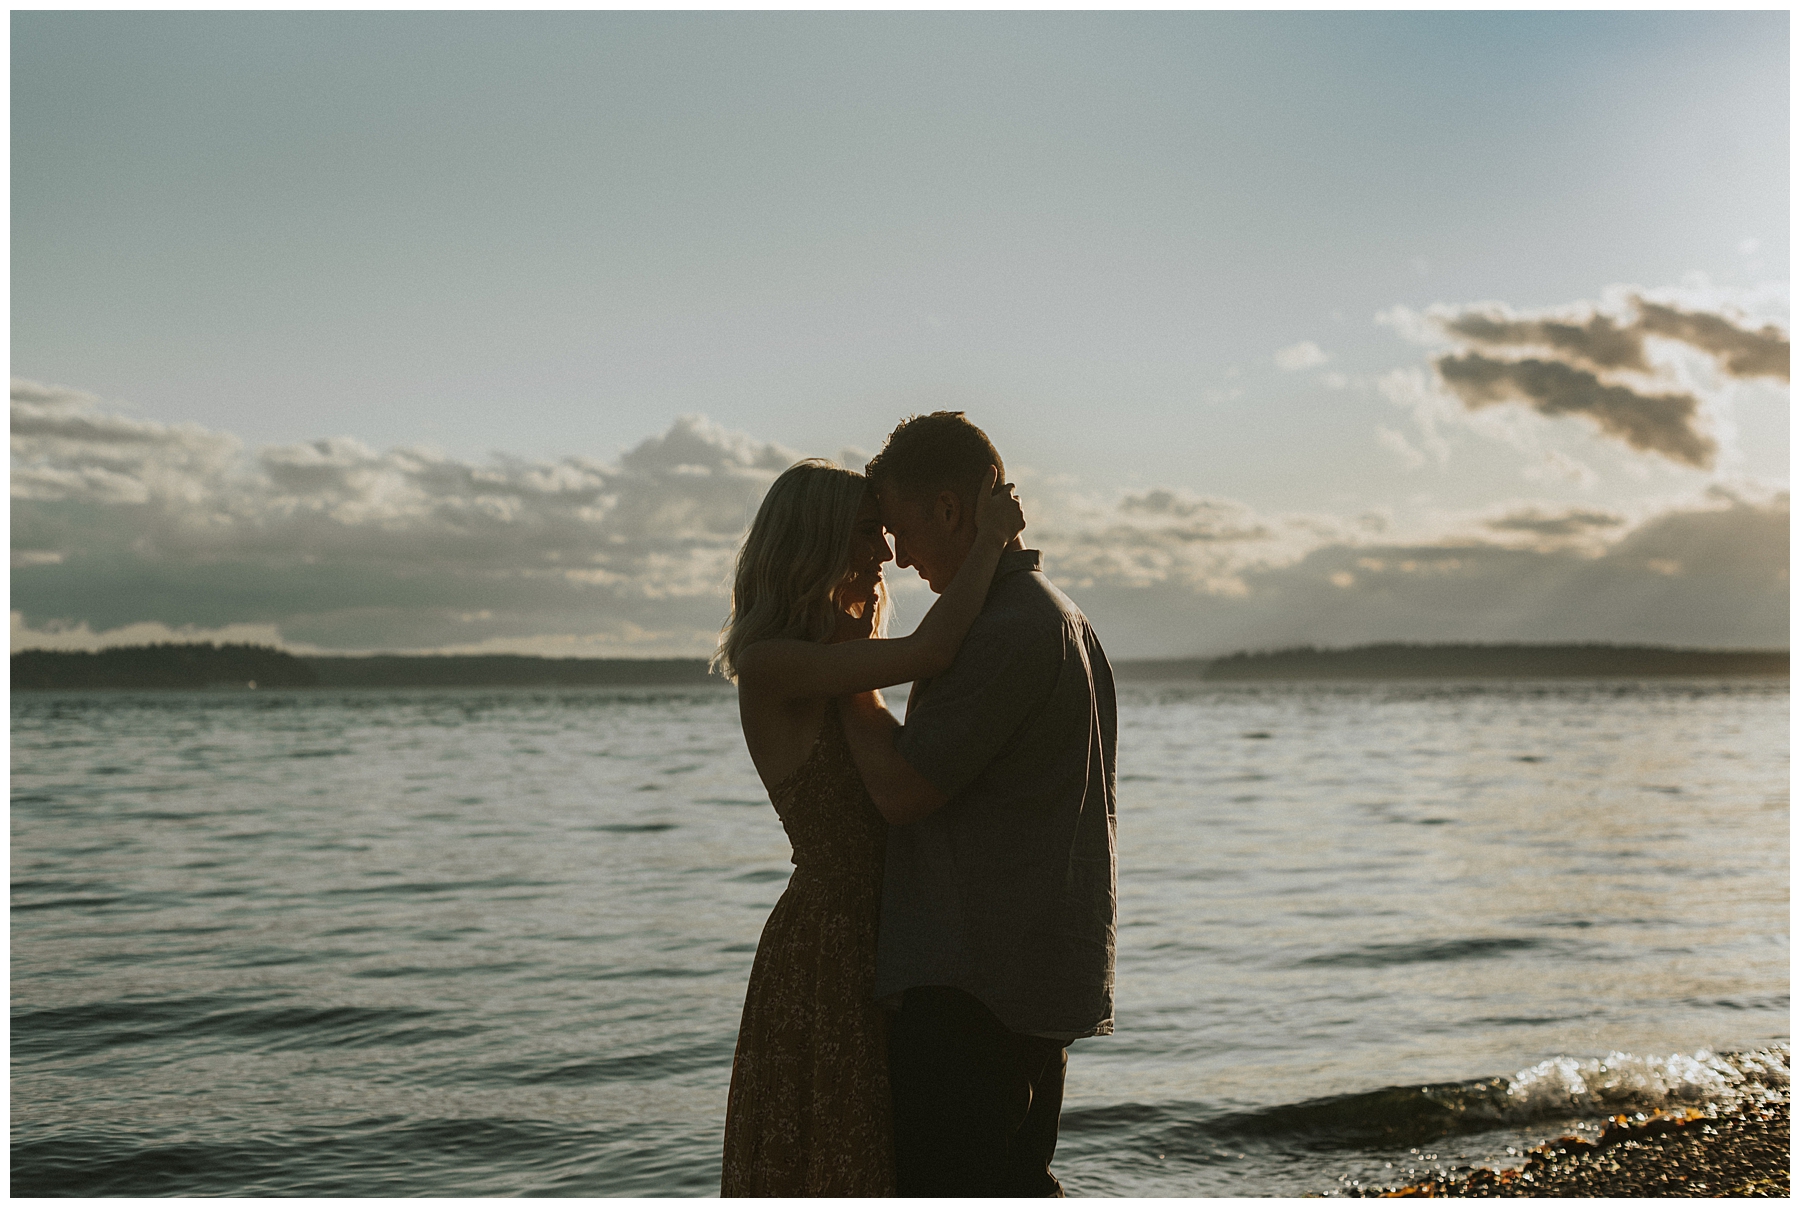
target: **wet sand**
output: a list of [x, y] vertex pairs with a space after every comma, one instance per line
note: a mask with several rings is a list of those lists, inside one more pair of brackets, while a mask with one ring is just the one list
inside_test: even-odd
[[1641, 1117], [1615, 1116], [1592, 1140], [1568, 1135], [1531, 1150], [1523, 1166], [1503, 1170], [1481, 1169], [1390, 1190], [1366, 1189], [1351, 1193], [1362, 1196], [1499, 1197], [1592, 1197], [1701, 1196], [1788, 1197], [1790, 1158], [1789, 1100], [1785, 1086], [1708, 1110], [1687, 1109]]

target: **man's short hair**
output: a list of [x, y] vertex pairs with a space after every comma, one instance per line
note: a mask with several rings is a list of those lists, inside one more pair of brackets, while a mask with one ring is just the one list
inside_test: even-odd
[[877, 490], [893, 488], [912, 500], [948, 488], [966, 499], [979, 489], [984, 472], [991, 465], [1004, 480], [1004, 463], [989, 438], [960, 411], [941, 411], [905, 418], [888, 436], [881, 450], [868, 462], [864, 472]]

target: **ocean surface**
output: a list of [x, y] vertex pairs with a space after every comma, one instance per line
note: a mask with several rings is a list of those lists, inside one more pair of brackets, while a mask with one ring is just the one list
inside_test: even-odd
[[[786, 841], [743, 749], [729, 689], [14, 693], [12, 699], [11, 1190], [14, 1195], [716, 1195], [725, 1095], [742, 993], [761, 926], [790, 872]], [[1788, 694], [1786, 682], [1637, 682], [1144, 685], [1123, 688], [1120, 733], [1118, 1034], [1073, 1045], [1057, 1170], [1072, 1195], [1304, 1195], [1481, 1162], [1611, 1113], [1731, 1098], [1746, 1068], [1786, 1065], [1788, 1050]]]

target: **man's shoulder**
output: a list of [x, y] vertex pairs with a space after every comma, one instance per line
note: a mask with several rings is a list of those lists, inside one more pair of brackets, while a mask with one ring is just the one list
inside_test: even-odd
[[1067, 627], [1058, 599], [1060, 595], [1037, 571], [1020, 571], [1005, 576], [994, 583], [984, 606], [973, 625], [965, 644], [1016, 648], [1022, 645], [1055, 644]]
[[994, 620], [1046, 632], [1069, 631], [1080, 633], [1090, 628], [1088, 621], [1077, 605], [1039, 569], [1011, 573], [995, 583], [983, 616], [985, 620], [991, 613]]
[[967, 637], [957, 661], [973, 665], [997, 659], [1055, 668], [1076, 661], [1088, 664], [1106, 661], [1096, 633], [1081, 609], [1042, 572], [1035, 570], [1012, 573], [996, 582], [987, 603]]
[[1090, 675], [1111, 681], [1111, 666], [1096, 631], [1078, 605], [1039, 569], [1026, 573], [1017, 573], [996, 584], [995, 598], [991, 602], [994, 639], [1003, 642], [1010, 640], [997, 635], [1011, 633], [1011, 643], [1034, 645], [1063, 663], [1079, 661], [1088, 667]]

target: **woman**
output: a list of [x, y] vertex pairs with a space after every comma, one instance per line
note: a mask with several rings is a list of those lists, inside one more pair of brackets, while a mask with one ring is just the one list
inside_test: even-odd
[[1025, 525], [1010, 483], [997, 495], [991, 470], [976, 513], [977, 541], [958, 573], [911, 636], [882, 638], [882, 565], [893, 558], [864, 476], [813, 458], [790, 467], [769, 488], [738, 557], [732, 604], [715, 663], [738, 684], [741, 723], [752, 759], [792, 843], [795, 872], [763, 931], [749, 982], [732, 1073], [725, 1133], [722, 1194], [772, 1196], [893, 1195], [895, 1190], [883, 1015], [872, 997], [885, 830], [850, 757], [834, 699], [938, 674], [948, 667], [985, 599], [1000, 553]]

